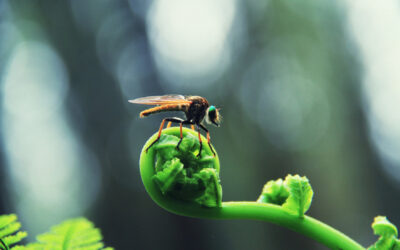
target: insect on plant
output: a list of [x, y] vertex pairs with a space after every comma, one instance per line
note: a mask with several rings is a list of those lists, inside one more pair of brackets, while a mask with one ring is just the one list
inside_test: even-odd
[[146, 148], [146, 151], [156, 143], [160, 138], [162, 130], [166, 121], [168, 122], [167, 128], [173, 123], [180, 123], [180, 139], [176, 147], [179, 151], [179, 146], [183, 138], [182, 128], [184, 124], [191, 125], [193, 130], [196, 125], [199, 136], [200, 148], [197, 156], [200, 156], [202, 149], [202, 142], [200, 134], [200, 128], [204, 130], [207, 134], [207, 138], [208, 144], [215, 157], [215, 152], [211, 145], [209, 131], [203, 124], [203, 120], [205, 119], [207, 123], [212, 124], [219, 127], [220, 121], [219, 109], [214, 106], [210, 106], [208, 102], [205, 98], [198, 96], [168, 95], [161, 96], [151, 96], [139, 98], [133, 100], [129, 100], [130, 103], [152, 105], [158, 105], [155, 107], [144, 110], [140, 113], [140, 117], [145, 117], [157, 113], [171, 111], [180, 111], [184, 112], [186, 116], [186, 120], [178, 117], [169, 117], [162, 120], [158, 133], [157, 139]]

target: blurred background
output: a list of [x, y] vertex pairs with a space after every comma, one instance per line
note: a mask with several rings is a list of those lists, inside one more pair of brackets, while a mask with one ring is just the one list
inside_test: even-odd
[[211, 104], [220, 107], [224, 120], [220, 128], [210, 127], [213, 144], [220, 156], [223, 200], [256, 200], [266, 181], [283, 177], [290, 173], [308, 176], [314, 190], [314, 201], [308, 214], [342, 231], [365, 246], [372, 244], [376, 239], [370, 227], [375, 215], [386, 215], [395, 225], [400, 226], [400, 74], [398, 67], [400, 55], [400, 3], [395, 0], [378, 1], [370, 0], [359, 1], [241, 0], [132, 0], [128, 1], [94, 0], [44, 1], [0, 0], [0, 213], [17, 213], [31, 240], [38, 234], [67, 218], [86, 216], [102, 230], [106, 245], [122, 249], [325, 249], [323, 246], [301, 235], [275, 225], [252, 221], [218, 221], [194, 219], [173, 215], [159, 208], [146, 193], [140, 179], [138, 161], [142, 145], [158, 128], [164, 113], [140, 120], [138, 113], [146, 107], [127, 103], [128, 99], [152, 95], [177, 94], [205, 96]]

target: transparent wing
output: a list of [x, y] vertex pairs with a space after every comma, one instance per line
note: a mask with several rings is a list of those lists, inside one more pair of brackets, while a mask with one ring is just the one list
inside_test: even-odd
[[131, 100], [128, 101], [131, 103], [139, 104], [154, 105], [175, 104], [189, 104], [192, 102], [187, 100], [186, 100], [185, 96], [181, 95], [164, 95], [162, 96], [151, 96], [139, 98]]

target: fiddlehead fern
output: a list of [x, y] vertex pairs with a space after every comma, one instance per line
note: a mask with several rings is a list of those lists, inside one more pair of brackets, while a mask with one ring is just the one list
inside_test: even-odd
[[[153, 200], [161, 207], [175, 214], [200, 218], [225, 219], [249, 219], [269, 222], [283, 226], [310, 237], [327, 246], [334, 249], [365, 249], [359, 244], [340, 232], [323, 223], [304, 214], [310, 206], [312, 197], [312, 191], [307, 178], [289, 175], [284, 181], [277, 181], [283, 186], [278, 188], [276, 195], [284, 197], [281, 204], [264, 203], [263, 200], [246, 202], [222, 202], [222, 191], [219, 178], [219, 165], [218, 154], [214, 158], [210, 148], [202, 146], [204, 151], [199, 159], [195, 158], [199, 145], [196, 133], [188, 129], [183, 130], [183, 140], [178, 151], [176, 147], [180, 137], [179, 128], [164, 129], [160, 141], [146, 152], [147, 146], [156, 139], [157, 134], [153, 135], [144, 146], [140, 158], [140, 169], [142, 180], [147, 191]], [[270, 188], [266, 187], [267, 193]]]

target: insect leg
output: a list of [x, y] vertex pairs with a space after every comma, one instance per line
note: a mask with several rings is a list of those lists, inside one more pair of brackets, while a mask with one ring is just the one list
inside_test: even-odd
[[168, 128], [171, 126], [172, 122], [170, 120], [167, 125], [167, 129]]
[[192, 123], [191, 128], [193, 130], [195, 130], [195, 127]]
[[198, 126], [197, 125], [198, 135], [200, 145], [199, 154], [198, 152], [197, 157], [200, 157], [201, 156], [202, 146], [202, 142], [201, 138], [200, 127]]
[[182, 120], [180, 123], [180, 139], [176, 147], [179, 151], [179, 147], [183, 139], [183, 132], [182, 130], [183, 124], [193, 124], [193, 123], [187, 120], [186, 121]]
[[172, 117], [174, 118], [166, 118], [162, 120], [159, 130], [158, 135], [156, 140], [152, 142], [148, 148], [147, 146], [146, 153], [150, 147], [151, 147], [160, 139], [162, 130], [166, 121], [171, 122], [180, 123], [184, 122], [184, 120], [180, 118], [176, 117]]
[[176, 147], [179, 151], [179, 147], [183, 139], [183, 131], [182, 133], [183, 122], [181, 122], [180, 125], [180, 139]]
[[163, 129], [166, 119], [163, 119], [160, 126], [158, 133], [158, 135], [155, 141], [154, 141], [150, 144], [151, 145], [147, 147], [145, 151], [146, 151], [147, 154], [148, 149], [154, 145], [160, 138], [162, 129]]
[[201, 124], [199, 124], [199, 128], [200, 126], [207, 134], [207, 138], [208, 144], [214, 156], [214, 158], [216, 154], [211, 144], [210, 135], [208, 129]]

